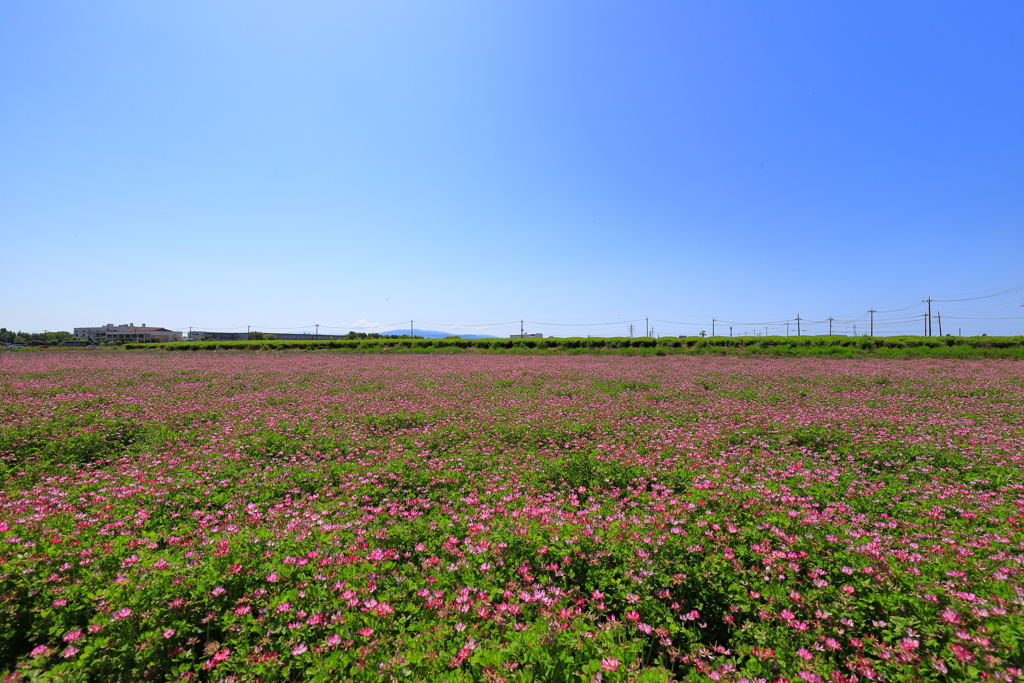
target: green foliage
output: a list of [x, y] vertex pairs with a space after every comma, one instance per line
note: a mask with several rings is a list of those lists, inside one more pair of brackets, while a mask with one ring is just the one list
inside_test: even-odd
[[65, 342], [82, 341], [69, 332], [63, 331], [53, 331], [42, 333], [37, 333], [15, 332], [4, 328], [0, 328], [0, 343], [12, 343], [36, 345], [46, 345], [59, 344]]
[[750, 337], [635, 338], [617, 337], [606, 338], [488, 339], [465, 339], [454, 337], [435, 339], [350, 332], [344, 340], [291, 341], [266, 338], [239, 342], [212, 342], [157, 344], [127, 344], [124, 348], [137, 350], [194, 351], [261, 350], [347, 351], [361, 353], [485, 352], [498, 353], [609, 353], [633, 355], [662, 355], [677, 354], [756, 356], [760, 355], [844, 358], [872, 357], [893, 358], [1006, 358], [1024, 360], [1024, 337], [836, 337], [832, 336]]

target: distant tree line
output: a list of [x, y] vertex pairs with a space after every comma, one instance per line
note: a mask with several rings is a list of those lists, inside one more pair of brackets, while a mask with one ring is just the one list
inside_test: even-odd
[[0, 328], [0, 343], [30, 344], [56, 344], [68, 341], [85, 341], [75, 337], [72, 333], [64, 331], [50, 331], [42, 333], [29, 333], [20, 331], [16, 332], [4, 328]]
[[380, 339], [424, 339], [424, 337], [404, 334], [400, 335], [373, 333], [368, 333], [349, 331], [344, 339], [353, 340]]
[[[425, 339], [421, 336], [399, 335], [383, 335], [379, 333], [366, 333], [350, 331], [343, 338], [349, 340], [386, 339]], [[251, 341], [277, 341], [277, 336], [271, 333], [267, 333], [256, 331], [252, 331], [247, 334], [247, 339]]]

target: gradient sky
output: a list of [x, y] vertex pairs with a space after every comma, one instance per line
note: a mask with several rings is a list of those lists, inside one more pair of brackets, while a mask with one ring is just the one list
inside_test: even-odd
[[[711, 318], [755, 322], [793, 318], [867, 321], [866, 309], [892, 310], [932, 297], [952, 300], [1024, 284], [1024, 2], [574, 2], [516, 0], [503, 2], [61, 2], [6, 0], [0, 14], [0, 326], [31, 331], [130, 321], [179, 329], [292, 328], [332, 331], [412, 320], [422, 328], [519, 320], [553, 323], [616, 323], [602, 327], [525, 326], [547, 334], [623, 334], [632, 318], [693, 322], [695, 327], [653, 322], [659, 335], [710, 331]], [[948, 331], [1024, 333], [1024, 291], [999, 297], [938, 305]], [[922, 307], [877, 318], [907, 318], [879, 330], [918, 332]], [[461, 330], [508, 334], [517, 325]], [[736, 334], [763, 327], [736, 324]]]

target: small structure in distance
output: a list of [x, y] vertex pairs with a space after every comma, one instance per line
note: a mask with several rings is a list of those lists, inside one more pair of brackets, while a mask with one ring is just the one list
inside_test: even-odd
[[170, 342], [181, 339], [183, 335], [182, 331], [175, 331], [160, 327], [148, 327], [144, 322], [141, 327], [136, 327], [132, 322], [124, 325], [117, 325], [109, 324], [99, 327], [84, 327], [74, 328], [74, 336], [94, 343], [99, 342], [119, 341], [126, 342]]

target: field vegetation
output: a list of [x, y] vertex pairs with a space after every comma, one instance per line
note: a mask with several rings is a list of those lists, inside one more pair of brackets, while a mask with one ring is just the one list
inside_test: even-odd
[[900, 681], [1019, 680], [1024, 674], [1024, 471], [1024, 364], [1006, 360], [784, 358], [701, 355], [644, 356], [543, 354], [169, 353], [20, 352], [4, 354], [0, 366], [0, 672], [7, 680], [402, 681]]
[[869, 357], [894, 358], [1007, 358], [1024, 359], [1024, 336], [1008, 337], [914, 337], [765, 336], [760, 337], [564, 338], [530, 339], [463, 339], [452, 337], [443, 339], [369, 338], [364, 340], [217, 342], [158, 344], [128, 344], [124, 347], [131, 350], [156, 349], [180, 352], [230, 350], [332, 350], [362, 352], [421, 353], [466, 351], [508, 353], [584, 353], [645, 354], [816, 356], [846, 358]]

